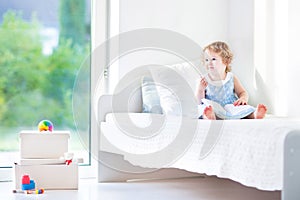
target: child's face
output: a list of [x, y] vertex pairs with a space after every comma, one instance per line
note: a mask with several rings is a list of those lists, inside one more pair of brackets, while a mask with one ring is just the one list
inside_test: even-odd
[[216, 77], [216, 76], [223, 77], [225, 73], [226, 67], [227, 66], [223, 63], [222, 59], [219, 54], [216, 53], [207, 49], [205, 52], [205, 58], [204, 63], [205, 61], [205, 66], [207, 69], [209, 74], [210, 74]]

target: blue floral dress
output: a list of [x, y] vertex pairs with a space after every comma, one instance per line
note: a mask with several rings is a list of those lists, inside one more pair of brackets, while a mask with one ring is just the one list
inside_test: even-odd
[[[234, 90], [234, 77], [233, 73], [229, 72], [228, 72], [226, 76], [225, 80], [219, 81], [212, 81], [207, 74], [205, 77], [208, 83], [208, 85], [205, 91], [205, 99], [207, 99], [211, 101], [216, 102], [222, 106], [223, 107], [228, 104], [233, 104], [238, 98]], [[255, 111], [254, 107], [249, 105], [243, 106], [242, 105], [237, 107], [236, 106], [236, 110], [241, 109], [238, 113], [234, 113], [228, 112], [224, 113], [216, 112], [215, 107], [214, 110], [215, 112], [218, 117], [224, 119], [238, 119], [243, 118], [249, 115]], [[198, 118], [202, 118], [204, 108], [208, 105], [204, 103], [201, 103], [198, 108], [199, 108], [199, 113], [200, 117]]]
[[207, 86], [205, 94], [205, 98], [216, 102], [224, 106], [227, 104], [231, 104], [237, 100], [238, 99], [234, 91], [234, 77], [232, 73], [230, 72], [228, 72], [224, 81], [213, 81], [207, 76], [206, 78], [208, 82], [208, 86]]

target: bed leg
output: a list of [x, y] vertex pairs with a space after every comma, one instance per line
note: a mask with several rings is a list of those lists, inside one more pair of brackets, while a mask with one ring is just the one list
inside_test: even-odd
[[294, 130], [296, 131], [291, 131], [286, 137], [284, 143], [284, 163], [283, 172], [284, 170], [283, 177], [283, 187], [281, 195], [281, 199], [284, 200], [299, 200], [300, 196], [300, 185], [299, 187], [300, 179], [300, 130]]
[[99, 163], [98, 170], [98, 181], [99, 183], [108, 182], [126, 182], [127, 180], [127, 178], [124, 178], [122, 173], [118, 172], [118, 171], [111, 168], [102, 163]]
[[98, 182], [126, 182], [129, 178], [127, 173], [120, 171], [109, 166], [120, 166], [125, 165], [124, 162], [123, 157], [117, 154], [100, 151], [99, 152], [98, 172]]

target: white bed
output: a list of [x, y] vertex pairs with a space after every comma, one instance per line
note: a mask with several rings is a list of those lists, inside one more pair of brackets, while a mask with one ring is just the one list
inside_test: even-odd
[[275, 118], [268, 118], [261, 120], [218, 120], [214, 121], [194, 119], [178, 116], [142, 113], [142, 99], [140, 83], [140, 79], [135, 79], [129, 84], [116, 91], [114, 95], [103, 95], [99, 98], [97, 111], [99, 126], [99, 173], [98, 177], [99, 182], [116, 181], [124, 181], [134, 179], [175, 178], [181, 177], [214, 175], [223, 178], [227, 178], [242, 183], [243, 185], [269, 191], [282, 191], [282, 199], [299, 199], [300, 191], [297, 187], [300, 182], [300, 123], [299, 119]]
[[[255, 120], [235, 120], [215, 121], [191, 119], [187, 119], [183, 120], [179, 117], [173, 116], [168, 116], [146, 113], [111, 113], [106, 116], [106, 121], [101, 123], [102, 134], [112, 146], [116, 147], [116, 149], [109, 148], [110, 146], [103, 143], [102, 150], [105, 150], [123, 155], [125, 160], [136, 166], [154, 168], [176, 168], [208, 175], [215, 175], [219, 177], [232, 179], [245, 185], [268, 191], [281, 190], [283, 185], [283, 160], [284, 140], [289, 132], [296, 129], [300, 129], [300, 120], [275, 119]], [[130, 133], [134, 133], [133, 124], [138, 127], [145, 128], [150, 125], [153, 118], [155, 118], [162, 121], [163, 129], [159, 134], [148, 137], [144, 135], [137, 136], [129, 135]], [[179, 143], [187, 143], [182, 145], [182, 154], [169, 150], [167, 153], [162, 151], [175, 140], [179, 140]], [[187, 133], [181, 133], [178, 131], [181, 126], [181, 121], [187, 124], [188, 129], [184, 130]], [[157, 160], [153, 157], [148, 155], [161, 151], [161, 155]], [[168, 161], [168, 153], [176, 155]], [[186, 135], [187, 140], [193, 138], [190, 142], [182, 140]], [[197, 128], [193, 131], [193, 123], [197, 123]], [[127, 116], [131, 119], [132, 122], [128, 121]], [[215, 132], [211, 131], [213, 125]], [[195, 131], [194, 135], [188, 133]], [[176, 135], [183, 138], [176, 138]], [[155, 129], [155, 124], [151, 129]]]
[[[196, 136], [187, 150], [184, 154], [180, 155], [179, 159], [165, 167], [157, 169], [154, 162], [150, 163], [136, 157], [132, 158], [129, 155], [136, 150], [144, 150], [144, 153], [149, 153], [149, 149], [156, 150], [160, 148], [150, 141], [148, 150], [143, 145], [129, 146], [131, 145], [124, 146], [126, 137], [129, 143], [136, 144], [144, 144], [138, 139], [134, 140], [127, 135], [122, 133], [122, 129], [113, 122], [113, 114], [105, 115], [110, 108], [108, 103], [101, 110], [105, 113], [102, 118], [101, 127], [101, 134], [99, 138], [99, 182], [122, 181], [134, 179], [173, 178], [193, 176], [212, 175], [232, 179], [245, 185], [268, 191], [278, 190], [282, 190], [282, 199], [298, 199], [300, 195], [298, 189], [300, 177], [300, 124], [298, 120], [288, 119], [241, 120], [225, 120], [222, 124], [218, 121], [212, 122], [210, 121], [198, 120]], [[212, 135], [212, 142], [204, 152], [203, 157], [200, 156], [203, 151], [203, 141], [207, 142], [206, 133], [210, 126], [210, 123], [219, 123], [212, 127], [222, 127], [222, 132], [219, 134]], [[139, 113], [131, 115], [140, 119], [147, 118], [146, 114]], [[110, 102], [112, 96], [106, 95], [101, 98], [101, 101]], [[173, 137], [161, 137], [161, 139], [167, 143], [172, 141]], [[113, 145], [106, 145], [111, 143], [107, 141], [111, 141]], [[212, 148], [211, 144], [216, 144]], [[106, 123], [105, 116], [108, 120]], [[212, 151], [206, 151], [212, 149]]]

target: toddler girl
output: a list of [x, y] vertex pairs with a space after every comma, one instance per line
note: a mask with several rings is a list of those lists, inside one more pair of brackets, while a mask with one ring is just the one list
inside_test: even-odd
[[[201, 78], [198, 85], [196, 93], [196, 97], [200, 105], [203, 98], [211, 100], [220, 104], [224, 106], [227, 104], [232, 104], [235, 106], [247, 105], [248, 101], [248, 94], [237, 77], [231, 72], [230, 65], [234, 56], [226, 43], [218, 41], [208, 45], [204, 49], [204, 62], [205, 66], [208, 71], [208, 74]], [[245, 116], [245, 118], [254, 119], [260, 119], [264, 118], [267, 110], [266, 106], [262, 104], [258, 104], [256, 108], [252, 112]], [[207, 119], [214, 120], [217, 118], [213, 108], [210, 104], [204, 108], [202, 116], [203, 119]]]

